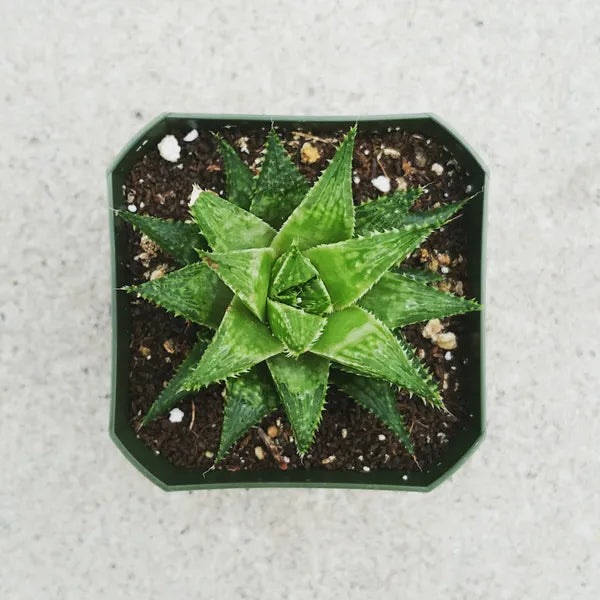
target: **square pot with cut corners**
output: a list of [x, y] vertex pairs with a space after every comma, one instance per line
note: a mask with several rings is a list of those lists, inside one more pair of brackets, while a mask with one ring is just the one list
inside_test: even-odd
[[[322, 468], [278, 470], [254, 470], [231, 472], [224, 470], [214, 470], [206, 473], [201, 469], [188, 469], [171, 464], [165, 457], [158, 455], [137, 436], [130, 422], [128, 393], [129, 379], [131, 320], [129, 297], [117, 289], [131, 283], [127, 267], [127, 231], [124, 222], [110, 210], [110, 231], [112, 254], [112, 395], [110, 419], [110, 436], [130, 462], [144, 475], [165, 490], [180, 490], [243, 487], [325, 487], [429, 491], [449, 477], [472, 453], [483, 438], [485, 428], [484, 311], [464, 315], [468, 331], [460, 339], [466, 345], [469, 364], [464, 383], [463, 390], [471, 417], [463, 429], [450, 440], [442, 457], [430, 467], [421, 471], [375, 470], [368, 472], [326, 470]], [[478, 196], [462, 210], [467, 236], [468, 287], [484, 307], [485, 193], [488, 174], [484, 164], [462, 139], [438, 118], [430, 114], [387, 116], [299, 117], [246, 115], [212, 115], [165, 113], [147, 124], [121, 151], [107, 171], [109, 202], [111, 209], [126, 209], [125, 180], [132, 167], [167, 134], [183, 135], [192, 129], [215, 131], [227, 125], [258, 126], [283, 125], [296, 128], [309, 128], [314, 135], [323, 135], [359, 124], [359, 131], [383, 130], [391, 127], [428, 136], [444, 146], [457, 160], [466, 174], [466, 182]]]

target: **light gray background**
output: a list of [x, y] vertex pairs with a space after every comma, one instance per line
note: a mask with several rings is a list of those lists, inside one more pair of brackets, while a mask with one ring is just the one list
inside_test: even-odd
[[[399, 2], [355, 1], [112, 1], [1, 0], [0, 23], [0, 382], [2, 393], [0, 421], [0, 597], [4, 599], [260, 598], [594, 599], [600, 595], [599, 239], [600, 211], [600, 5], [596, 0], [479, 2], [448, 0]], [[135, 472], [107, 436], [110, 352], [108, 235], [104, 169], [139, 126], [164, 110], [301, 114], [436, 112], [454, 126], [482, 155], [491, 169], [488, 246], [488, 437], [478, 452], [452, 479], [430, 495], [336, 490], [240, 490], [166, 494]]]

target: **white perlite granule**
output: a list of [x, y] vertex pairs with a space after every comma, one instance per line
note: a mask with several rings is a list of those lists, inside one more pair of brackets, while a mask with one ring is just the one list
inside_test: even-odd
[[431, 169], [436, 175], [441, 176], [444, 171], [444, 167], [438, 163], [434, 163], [431, 165]]
[[198, 138], [199, 134], [197, 130], [193, 129], [182, 139], [186, 142], [191, 142]]
[[375, 188], [384, 193], [388, 193], [390, 191], [391, 187], [390, 181], [388, 177], [381, 175], [371, 181], [372, 184]]
[[177, 162], [180, 157], [181, 149], [177, 140], [174, 135], [167, 135], [158, 143], [157, 148], [161, 157], [166, 160], [170, 162]]
[[182, 421], [184, 417], [184, 413], [181, 409], [177, 408], [175, 408], [171, 410], [169, 414], [169, 418], [170, 422], [174, 423], [178, 423]]

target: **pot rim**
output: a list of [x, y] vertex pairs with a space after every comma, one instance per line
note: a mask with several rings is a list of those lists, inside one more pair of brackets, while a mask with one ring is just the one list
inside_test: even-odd
[[[490, 171], [480, 157], [461, 136], [436, 115], [429, 113], [390, 115], [347, 115], [313, 116], [181, 113], [165, 112], [152, 119], [133, 136], [111, 163], [106, 172], [108, 188], [112, 284], [111, 312], [112, 330], [112, 370], [109, 436], [125, 456], [142, 474], [166, 491], [184, 490], [265, 487], [298, 487], [372, 489], [412, 491], [430, 491], [452, 476], [476, 450], [485, 436], [485, 323], [486, 197]], [[129, 423], [126, 385], [128, 366], [122, 364], [123, 357], [129, 353], [128, 301], [116, 292], [123, 284], [124, 265], [119, 251], [124, 242], [123, 225], [115, 216], [115, 209], [124, 208], [126, 204], [122, 188], [125, 175], [143, 153], [146, 143], [157, 141], [168, 132], [195, 128], [213, 123], [220, 126], [227, 124], [315, 124], [317, 129], [334, 128], [355, 124], [400, 126], [405, 130], [424, 133], [445, 144], [466, 170], [475, 192], [481, 191], [481, 202], [470, 202], [463, 210], [468, 219], [467, 227], [476, 242], [473, 251], [478, 263], [473, 284], [482, 305], [482, 310], [469, 316], [474, 325], [472, 350], [479, 369], [472, 376], [477, 382], [474, 392], [478, 397], [472, 407], [477, 413], [469, 428], [455, 435], [450, 441], [445, 455], [426, 471], [374, 470], [368, 473], [320, 469], [261, 470], [232, 472], [214, 471], [203, 474], [201, 469], [186, 469], [172, 465], [164, 457], [157, 455], [138, 438]]]

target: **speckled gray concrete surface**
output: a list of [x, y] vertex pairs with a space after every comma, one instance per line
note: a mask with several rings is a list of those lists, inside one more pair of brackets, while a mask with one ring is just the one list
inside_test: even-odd
[[[449, 0], [398, 2], [156, 1], [1, 1], [0, 74], [0, 382], [1, 388], [0, 597], [4, 599], [289, 598], [593, 599], [600, 597], [599, 231], [600, 213], [600, 5], [595, 0], [478, 2]], [[108, 241], [104, 170], [112, 157], [143, 123], [163, 110], [291, 114], [380, 113], [436, 111], [478, 148], [491, 170], [488, 249], [488, 438], [474, 457], [449, 481], [430, 495], [331, 490], [242, 490], [165, 494], [137, 473], [113, 446], [107, 435], [110, 354]]]

